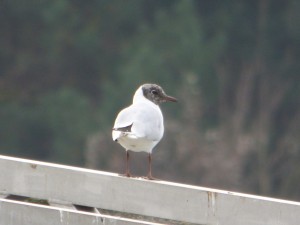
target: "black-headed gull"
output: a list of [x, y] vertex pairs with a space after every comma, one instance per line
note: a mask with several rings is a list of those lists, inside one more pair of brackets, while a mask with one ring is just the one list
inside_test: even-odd
[[117, 142], [126, 149], [126, 171], [125, 175], [129, 177], [131, 176], [129, 170], [129, 150], [136, 152], [148, 152], [149, 169], [147, 177], [153, 180], [151, 166], [152, 156], [151, 158], [152, 150], [162, 138], [164, 131], [163, 116], [159, 106], [159, 104], [167, 101], [177, 102], [176, 98], [166, 95], [163, 89], [159, 86], [155, 84], [142, 84], [137, 90], [134, 96], [132, 105], [120, 111], [115, 121], [112, 133], [113, 140]]

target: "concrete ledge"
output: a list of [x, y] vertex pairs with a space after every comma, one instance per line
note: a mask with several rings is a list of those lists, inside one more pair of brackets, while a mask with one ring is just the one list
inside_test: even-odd
[[63, 225], [67, 224], [70, 225], [138, 225], [140, 224], [145, 225], [156, 224], [143, 221], [120, 218], [108, 216], [100, 215], [95, 213], [79, 212], [75, 210], [71, 210], [63, 209], [55, 207], [39, 205], [34, 204], [2, 199], [0, 202], [0, 225]]
[[300, 203], [225, 191], [206, 188], [163, 181], [150, 181], [142, 179], [138, 179], [121, 177], [116, 174], [80, 168], [47, 163], [4, 156], [0, 156], [0, 193], [5, 194], [11, 194], [25, 196], [53, 201], [62, 201], [98, 208], [161, 218], [197, 224], [248, 225], [256, 224], [269, 225], [298, 225], [300, 220]]

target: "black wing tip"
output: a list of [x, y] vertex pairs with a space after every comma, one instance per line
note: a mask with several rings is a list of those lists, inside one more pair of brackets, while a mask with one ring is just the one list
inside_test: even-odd
[[112, 130], [116, 131], [127, 132], [131, 132], [131, 130], [133, 123], [130, 125], [125, 127], [113, 128]]

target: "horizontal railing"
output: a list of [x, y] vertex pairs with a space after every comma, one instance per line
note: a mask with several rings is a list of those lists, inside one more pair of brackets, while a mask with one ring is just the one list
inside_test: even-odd
[[[140, 178], [128, 178], [112, 173], [29, 160], [4, 156], [0, 156], [0, 193], [3, 197], [0, 201], [0, 225], [21, 224], [110, 224], [108, 220], [113, 224], [152, 224], [156, 223], [179, 224], [196, 224], [249, 225], [253, 224], [272, 225], [300, 225], [300, 203], [276, 199], [218, 190], [163, 181], [151, 181]], [[89, 212], [84, 212], [79, 208], [88, 209]], [[23, 201], [11, 196], [19, 196]], [[27, 203], [23, 200], [27, 198]]]

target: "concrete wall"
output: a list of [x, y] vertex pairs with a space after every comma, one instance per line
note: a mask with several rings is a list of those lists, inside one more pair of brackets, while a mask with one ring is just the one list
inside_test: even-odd
[[[3, 156], [0, 156], [0, 194], [6, 195], [10, 194], [48, 200], [50, 202], [62, 202], [116, 211], [179, 221], [184, 223], [201, 224], [244, 225], [300, 225], [300, 203], [250, 195], [181, 184], [162, 181], [151, 181], [143, 179], [121, 177], [116, 174], [79, 168], [21, 159]], [[1, 218], [9, 217], [8, 211], [4, 212], [0, 204], [0, 224], [9, 225], [1, 222]]]

